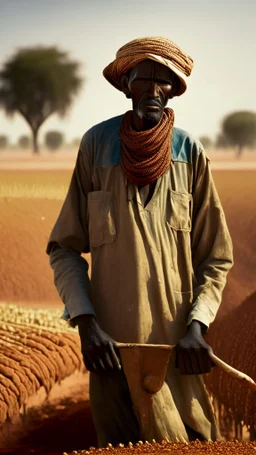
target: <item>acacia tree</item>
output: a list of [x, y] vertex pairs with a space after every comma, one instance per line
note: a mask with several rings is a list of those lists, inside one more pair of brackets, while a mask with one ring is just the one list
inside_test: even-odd
[[40, 127], [49, 116], [57, 112], [61, 117], [65, 115], [75, 95], [81, 86], [82, 80], [78, 75], [79, 63], [70, 60], [67, 53], [59, 50], [57, 47], [42, 47], [38, 47], [21, 49], [17, 51], [15, 55], [6, 62], [0, 74], [0, 104], [5, 110], [8, 115], [12, 115], [18, 111], [28, 123], [32, 131], [34, 153], [39, 153], [38, 142], [38, 132]]
[[50, 131], [45, 134], [45, 143], [48, 149], [49, 148], [51, 150], [55, 150], [59, 148], [60, 148], [63, 143], [64, 139], [64, 137], [62, 133], [58, 131]]
[[228, 144], [233, 145], [237, 147], [237, 157], [241, 156], [244, 147], [248, 146], [252, 146], [256, 145], [256, 113], [249, 111], [239, 111], [233, 113], [226, 116], [222, 124], [222, 132], [223, 138], [225, 138]]

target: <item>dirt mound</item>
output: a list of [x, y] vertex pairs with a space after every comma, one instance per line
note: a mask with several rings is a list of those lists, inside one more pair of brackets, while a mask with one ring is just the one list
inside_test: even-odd
[[[256, 381], [256, 291], [231, 313], [221, 319], [215, 326], [215, 331], [211, 330], [207, 336], [207, 340], [212, 347], [216, 355], [220, 355], [223, 360], [231, 365], [235, 368], [245, 373]], [[218, 401], [220, 411], [222, 420], [229, 415], [237, 425], [242, 422], [250, 428], [256, 428], [256, 404], [255, 395], [245, 384], [229, 375], [219, 368], [213, 368], [211, 372], [207, 377], [207, 384], [210, 391]]]

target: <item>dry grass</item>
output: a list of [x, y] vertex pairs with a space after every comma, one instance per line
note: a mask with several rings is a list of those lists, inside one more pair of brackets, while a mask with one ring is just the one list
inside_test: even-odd
[[33, 186], [25, 185], [21, 185], [15, 184], [10, 187], [9, 185], [1, 184], [0, 191], [0, 198], [21, 198], [26, 199], [30, 198], [41, 199], [48, 199], [63, 200], [65, 196], [67, 190], [66, 186], [63, 185], [57, 188], [53, 185], [47, 184], [49, 185], [31, 185]]
[[71, 171], [60, 171], [62, 172], [51, 171], [0, 171], [0, 198], [34, 198], [63, 200], [66, 194], [71, 176]]
[[18, 306], [14, 304], [6, 303], [0, 303], [0, 324], [5, 325], [12, 323], [28, 326], [33, 328], [38, 327], [42, 329], [51, 331], [55, 332], [64, 330], [73, 333], [77, 330], [61, 318], [62, 313], [60, 309], [52, 308], [39, 308], [41, 309], [30, 308], [26, 306]]

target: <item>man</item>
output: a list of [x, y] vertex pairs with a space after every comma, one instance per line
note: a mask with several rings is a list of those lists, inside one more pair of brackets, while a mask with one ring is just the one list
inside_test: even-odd
[[[108, 81], [132, 100], [132, 110], [94, 126], [83, 137], [66, 199], [50, 237], [47, 248], [54, 274], [55, 285], [65, 305], [64, 317], [78, 326], [85, 365], [90, 372], [90, 396], [92, 411], [100, 445], [135, 442], [140, 439], [139, 425], [134, 413], [125, 377], [121, 368], [116, 342], [128, 342], [176, 345], [176, 359], [170, 360], [163, 392], [154, 395], [154, 427], [152, 431], [156, 439], [190, 440], [194, 439], [217, 440], [219, 436], [212, 408], [201, 374], [210, 371], [212, 365], [209, 355], [210, 348], [201, 336], [214, 319], [219, 306], [228, 271], [232, 265], [232, 246], [221, 205], [212, 179], [208, 159], [200, 143], [186, 132], [174, 127], [174, 112], [166, 107], [168, 100], [186, 91], [186, 81], [193, 67], [193, 60], [175, 44], [166, 38], [138, 38], [124, 46], [117, 52], [116, 59], [102, 72]], [[87, 277], [88, 265], [81, 253], [91, 252], [92, 262], [91, 281]]]

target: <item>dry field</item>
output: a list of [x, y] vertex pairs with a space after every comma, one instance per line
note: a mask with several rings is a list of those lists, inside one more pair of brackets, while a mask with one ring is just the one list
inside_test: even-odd
[[1, 272], [0, 279], [0, 301], [24, 303], [34, 305], [40, 302], [40, 306], [57, 304], [61, 309], [63, 306], [59, 299], [53, 283], [53, 275], [49, 263], [49, 259], [45, 252], [47, 241], [51, 230], [61, 208], [71, 175], [70, 171], [57, 172], [53, 171], [6, 171], [0, 170], [0, 213], [1, 248], [0, 263]]
[[224, 292], [224, 296], [223, 303], [219, 312], [219, 316], [238, 305], [256, 290], [255, 274], [256, 266], [256, 256], [255, 252], [256, 238], [256, 171], [213, 171], [215, 181], [224, 209], [229, 229], [232, 237], [234, 252], [234, 258], [235, 264], [228, 277], [228, 284]]
[[[56, 308], [62, 311], [63, 305], [59, 299], [53, 283], [53, 276], [45, 250], [48, 237], [60, 210], [71, 175], [71, 167], [67, 170], [12, 170], [0, 169], [0, 230], [1, 234], [0, 275], [0, 301], [35, 308]], [[234, 246], [235, 265], [230, 274], [223, 301], [217, 320], [212, 327], [212, 332], [219, 320], [256, 291], [255, 277], [256, 257], [254, 250], [256, 243], [256, 172], [252, 170], [213, 170], [215, 181], [224, 207]], [[56, 398], [46, 406], [32, 407], [26, 418], [26, 431], [23, 423], [23, 437], [15, 443], [15, 448], [11, 444], [0, 453], [16, 455], [28, 454], [32, 448], [35, 454], [43, 454], [50, 453], [49, 446], [55, 455], [73, 449], [71, 437], [78, 448], [85, 448], [94, 443], [95, 439], [87, 401], [88, 395], [87, 382], [83, 386], [72, 379], [69, 385], [64, 385]], [[237, 448], [242, 453], [255, 453], [255, 446], [245, 452], [243, 447]], [[70, 402], [68, 396], [71, 389], [75, 398]], [[87, 435], [83, 435], [83, 427], [86, 432], [89, 427], [90, 431]], [[169, 453], [166, 447], [159, 452]], [[225, 451], [223, 446], [224, 451], [219, 453], [237, 453]], [[78, 422], [86, 422], [84, 427]], [[42, 418], [46, 421], [42, 425]]]
[[[56, 291], [52, 281], [52, 275], [45, 249], [48, 237], [60, 210], [71, 176], [71, 171], [38, 171], [12, 171], [0, 170], [0, 212], [1, 246], [0, 265], [1, 269], [0, 282], [0, 301], [27, 302], [33, 303], [40, 302], [46, 304], [50, 302], [61, 305]], [[224, 207], [234, 246], [235, 265], [229, 276], [229, 280], [220, 314], [239, 304], [255, 290], [255, 280], [256, 256], [253, 251], [256, 240], [256, 214], [255, 210], [256, 198], [256, 171], [220, 171], [214, 170], [213, 174]]]

